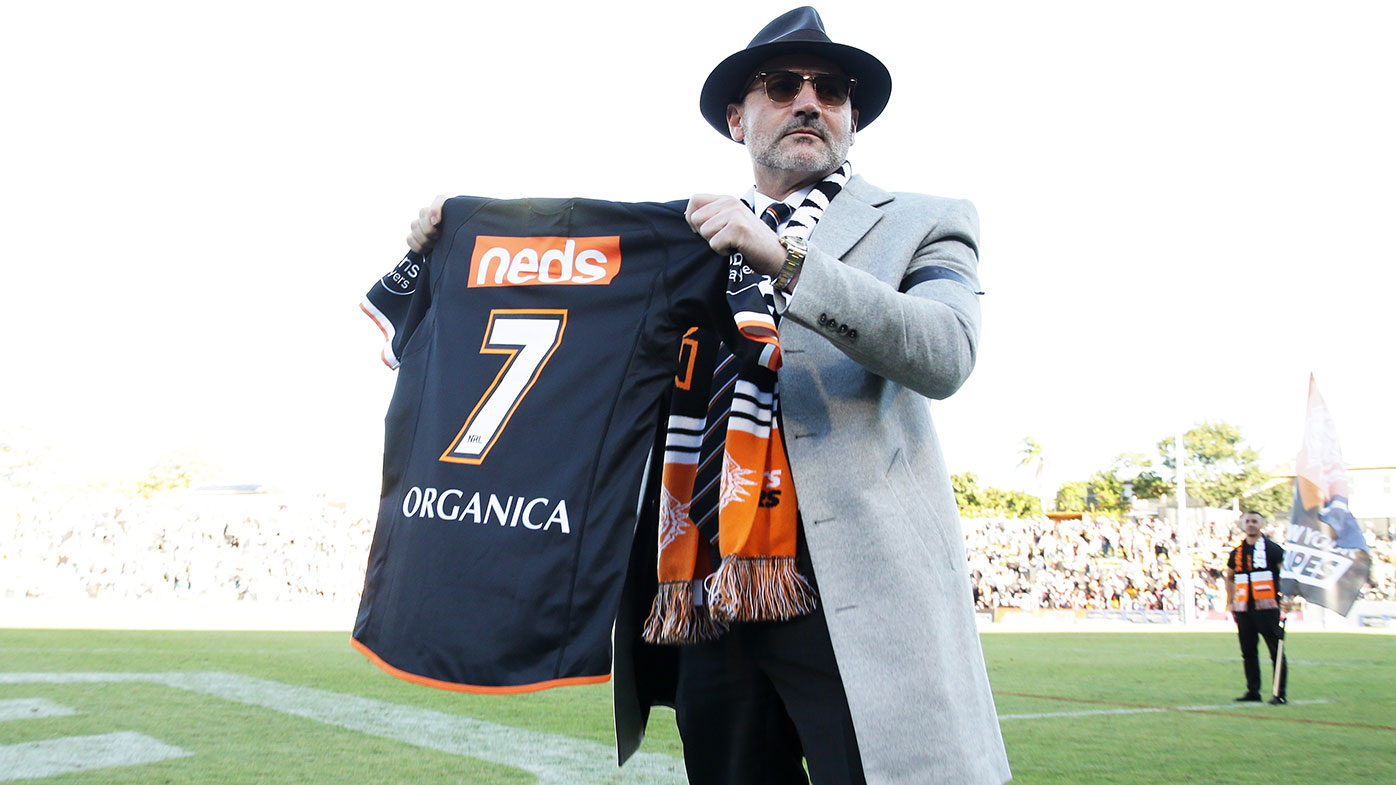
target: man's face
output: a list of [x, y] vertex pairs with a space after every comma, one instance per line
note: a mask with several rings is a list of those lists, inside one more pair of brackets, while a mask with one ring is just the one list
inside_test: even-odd
[[1245, 514], [1242, 520], [1242, 527], [1245, 534], [1249, 537], [1258, 536], [1262, 531], [1264, 523], [1264, 519], [1255, 514]]
[[[745, 143], [756, 165], [772, 169], [824, 175], [834, 170], [844, 161], [853, 142], [857, 116], [850, 99], [841, 106], [831, 107], [820, 102], [811, 83], [805, 81], [794, 101], [784, 104], [773, 103], [766, 95], [761, 83], [757, 80], [739, 103], [729, 105], [727, 117], [732, 138]], [[791, 55], [765, 61], [756, 72], [786, 70], [806, 75], [845, 75], [839, 66], [822, 58], [805, 55]]]

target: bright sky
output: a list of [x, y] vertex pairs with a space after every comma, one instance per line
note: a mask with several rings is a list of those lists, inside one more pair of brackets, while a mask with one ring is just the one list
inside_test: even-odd
[[[402, 255], [408, 222], [435, 193], [671, 200], [699, 192], [742, 193], [751, 181], [744, 149], [717, 136], [696, 113], [705, 74], [792, 2], [628, 3], [129, 2], [6, 3], [0, 11], [0, 104], [4, 110], [0, 202], [6, 354], [0, 425], [98, 475], [136, 473], [173, 448], [191, 449], [225, 470], [226, 481], [315, 484], [339, 493], [376, 495], [382, 420], [394, 378], [378, 361], [378, 332], [356, 307], [361, 294]], [[1233, 421], [1271, 463], [1292, 459], [1300, 444], [1308, 375], [1315, 372], [1351, 464], [1396, 463], [1396, 417], [1391, 414], [1396, 193], [1395, 14], [1387, 3], [1164, 2], [838, 3], [817, 5], [833, 37], [880, 56], [895, 78], [890, 107], [852, 148], [854, 169], [882, 187], [973, 199], [981, 213], [984, 329], [978, 369], [960, 394], [933, 407], [951, 470], [977, 472], [987, 484], [1032, 489], [1031, 476], [1015, 467], [1026, 435], [1045, 445], [1051, 482], [1084, 478], [1122, 452], [1154, 454], [1156, 441], [1204, 419]]]

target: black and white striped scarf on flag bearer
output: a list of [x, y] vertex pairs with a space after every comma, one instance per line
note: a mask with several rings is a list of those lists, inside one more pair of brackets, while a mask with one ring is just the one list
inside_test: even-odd
[[[780, 366], [775, 294], [771, 279], [746, 266], [739, 252], [730, 258], [728, 298], [741, 331], [749, 336], [767, 325], [773, 338], [759, 359], [736, 357], [711, 331], [694, 329], [685, 336], [667, 431], [660, 497], [658, 573], [659, 587], [642, 635], [648, 642], [660, 644], [693, 643], [718, 637], [731, 622], [784, 620], [811, 612], [818, 606], [814, 589], [796, 567], [797, 503], [779, 427], [777, 371]], [[826, 208], [851, 176], [851, 166], [846, 162], [814, 187], [798, 207], [775, 201], [760, 217], [773, 231], [788, 217], [785, 233], [807, 239]], [[719, 563], [710, 555], [715, 521]]]

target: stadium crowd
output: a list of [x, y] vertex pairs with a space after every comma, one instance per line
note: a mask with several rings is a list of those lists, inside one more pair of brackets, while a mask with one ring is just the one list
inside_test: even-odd
[[[997, 518], [966, 519], [965, 531], [970, 573], [977, 608], [1065, 609], [1178, 610], [1180, 603], [1179, 577], [1184, 569], [1192, 572], [1195, 607], [1201, 611], [1226, 610], [1226, 594], [1221, 571], [1230, 552], [1240, 540], [1233, 520], [1213, 520], [1200, 527], [1190, 563], [1185, 563], [1174, 524], [1155, 517], [1121, 519], [1085, 516], [1079, 519], [1054, 520], [1046, 517], [1019, 519]], [[1378, 538], [1367, 532], [1373, 563], [1370, 580], [1361, 598], [1372, 600], [1396, 600], [1396, 541]], [[1266, 535], [1284, 543], [1284, 523], [1275, 521]]]
[[258, 494], [198, 495], [171, 494], [147, 500], [122, 497], [62, 499], [20, 498], [16, 515], [0, 523], [0, 599], [31, 597], [62, 598], [201, 598], [285, 601], [313, 598], [344, 600], [359, 596], [373, 530], [373, 517], [350, 514], [345, 507], [314, 498], [291, 501]]
[[[360, 592], [373, 530], [373, 511], [353, 511], [318, 497], [291, 500], [265, 494], [186, 494], [164, 494], [151, 499], [9, 497], [6, 501], [16, 512], [0, 519], [0, 598], [206, 598], [280, 602], [306, 599], [353, 600]], [[977, 608], [1168, 610], [1179, 608], [1179, 570], [1191, 570], [1197, 609], [1224, 610], [1225, 594], [1220, 569], [1238, 536], [1232, 520], [1214, 520], [1201, 528], [1191, 564], [1184, 564], [1173, 525], [1159, 518], [1086, 518], [970, 518], [963, 521], [973, 591]], [[1364, 599], [1396, 600], [1396, 541], [1369, 536], [1374, 568]], [[1275, 522], [1268, 535], [1283, 541], [1283, 522]]]

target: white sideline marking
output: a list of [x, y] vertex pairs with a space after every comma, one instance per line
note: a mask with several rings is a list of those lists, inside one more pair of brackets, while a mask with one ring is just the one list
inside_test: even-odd
[[5, 699], [0, 701], [0, 722], [24, 719], [38, 719], [47, 717], [68, 716], [75, 713], [74, 709], [43, 699]]
[[613, 747], [568, 737], [510, 727], [458, 715], [389, 703], [345, 694], [219, 672], [124, 673], [0, 673], [0, 684], [149, 682], [260, 707], [399, 742], [515, 768], [534, 774], [539, 785], [685, 785], [687, 780], [681, 760], [654, 753], [638, 753], [622, 768], [617, 768]]
[[[1076, 717], [1154, 713], [1174, 711], [1191, 712], [1239, 709], [1247, 707], [1255, 708], [1257, 704], [1246, 702], [1204, 706], [1146, 707], [1074, 711], [1070, 712], [1052, 712], [1027, 714], [999, 715], [999, 721], [1071, 717]], [[1306, 705], [1331, 703], [1328, 699], [1289, 701], [1287, 705]]]
[[67, 737], [33, 742], [0, 746], [0, 781], [40, 778], [95, 769], [155, 763], [169, 758], [190, 756], [192, 753], [135, 732], [119, 732], [100, 735]]

